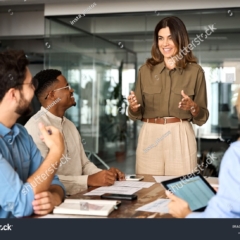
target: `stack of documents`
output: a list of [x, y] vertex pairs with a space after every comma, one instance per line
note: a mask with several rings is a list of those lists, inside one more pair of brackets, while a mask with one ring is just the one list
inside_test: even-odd
[[54, 208], [53, 213], [56, 214], [74, 214], [85, 215], [104, 216], [108, 216], [116, 207], [119, 203], [119, 201], [105, 200], [101, 200], [75, 199], [66, 199], [63, 203], [58, 206]]
[[139, 182], [121, 181], [116, 181], [113, 186], [105, 187], [100, 187], [91, 191], [83, 195], [89, 195], [87, 196], [94, 195], [98, 195], [98, 196], [102, 195], [106, 193], [120, 194], [124, 194], [131, 195], [140, 190], [143, 188], [148, 188], [155, 184], [154, 182]]
[[[63, 219], [64, 218], [93, 218], [93, 217], [89, 215], [90, 216], [86, 215], [77, 215], [61, 214], [46, 214], [48, 215], [41, 216], [37, 216], [37, 218], [53, 219], [54, 217], [54, 219], [59, 218]], [[106, 216], [94, 216], [94, 218], [106, 218]]]
[[154, 212], [163, 213], [169, 213], [168, 209], [168, 205], [170, 201], [169, 199], [157, 199], [157, 200], [143, 206], [135, 210], [138, 211]]
[[156, 183], [152, 182], [137, 182], [121, 181], [116, 181], [113, 186], [118, 187], [118, 186], [131, 187], [145, 188], [149, 188], [150, 187], [154, 184]]

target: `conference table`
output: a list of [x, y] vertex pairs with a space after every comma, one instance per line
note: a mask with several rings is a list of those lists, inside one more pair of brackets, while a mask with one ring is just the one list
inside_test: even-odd
[[[133, 201], [123, 200], [121, 200], [121, 205], [117, 208], [119, 209], [112, 211], [108, 217], [109, 218], [171, 218], [173, 217], [169, 214], [148, 212], [140, 211], [136, 211], [136, 209], [142, 206], [152, 202], [160, 198], [161, 199], [166, 199], [165, 190], [160, 183], [157, 183], [153, 177], [154, 176], [148, 175], [141, 175], [145, 178], [141, 181], [148, 182], [155, 182], [155, 184], [148, 188], [144, 188], [135, 193], [138, 197], [138, 199]], [[85, 196], [84, 194], [96, 188], [90, 187], [89, 189], [80, 193], [70, 196], [69, 199], [100, 199], [100, 196]], [[217, 184], [217, 178], [207, 178], [208, 182], [212, 184]]]

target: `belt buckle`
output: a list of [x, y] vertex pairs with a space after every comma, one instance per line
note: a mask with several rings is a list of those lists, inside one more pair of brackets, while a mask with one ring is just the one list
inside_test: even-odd
[[164, 117], [163, 116], [164, 120], [164, 125], [167, 124], [167, 119]]

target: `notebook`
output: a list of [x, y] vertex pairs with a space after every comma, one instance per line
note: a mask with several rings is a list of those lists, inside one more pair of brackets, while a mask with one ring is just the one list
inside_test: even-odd
[[113, 210], [117, 208], [117, 206], [121, 203], [120, 201], [104, 200], [99, 200], [79, 199], [67, 199], [60, 205], [55, 207], [53, 211], [53, 214], [74, 214], [83, 215], [104, 216], [108, 216]]

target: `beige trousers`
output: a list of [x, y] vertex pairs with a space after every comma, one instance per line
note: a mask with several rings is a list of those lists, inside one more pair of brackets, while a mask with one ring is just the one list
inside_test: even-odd
[[178, 176], [187, 174], [192, 173], [197, 166], [197, 151], [195, 135], [191, 124], [187, 121], [180, 122], [167, 124], [144, 123], [140, 131], [136, 155], [136, 174], [166, 175]]

